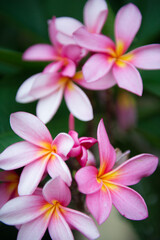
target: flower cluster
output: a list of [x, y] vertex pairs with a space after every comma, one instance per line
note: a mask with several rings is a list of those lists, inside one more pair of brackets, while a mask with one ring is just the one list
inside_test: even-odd
[[[108, 15], [108, 9], [105, 0], [87, 0], [84, 9], [84, 24], [75, 19], [68, 17], [53, 17], [48, 23], [48, 28], [51, 44], [37, 44], [27, 49], [22, 56], [25, 61], [50, 61], [43, 71], [32, 76], [21, 85], [17, 93], [16, 100], [21, 103], [26, 103], [39, 100], [36, 108], [37, 117], [29, 113], [23, 112], [12, 113], [10, 117], [10, 124], [13, 131], [24, 140], [7, 147], [0, 155], [0, 168], [6, 171], [0, 172], [0, 196], [0, 221], [10, 225], [19, 226], [17, 240], [25, 240], [32, 239], [37, 240], [42, 239], [47, 227], [52, 240], [74, 240], [71, 228], [79, 231], [88, 239], [97, 239], [100, 235], [92, 218], [86, 214], [68, 207], [71, 201], [73, 181], [77, 181], [76, 191], [86, 195], [85, 203], [90, 214], [94, 217], [98, 224], [102, 224], [109, 216], [113, 204], [122, 215], [129, 219], [138, 220], [145, 219], [149, 214], [144, 200], [139, 193], [127, 186], [137, 184], [143, 178], [150, 175], [156, 170], [158, 163], [158, 158], [150, 154], [141, 154], [126, 160], [125, 155], [119, 156], [110, 142], [102, 119], [100, 120], [97, 131], [97, 139], [90, 137], [79, 137], [74, 127], [74, 117], [84, 121], [93, 120], [93, 110], [89, 99], [78, 85], [91, 90], [104, 90], [112, 87], [116, 84], [120, 87], [141, 96], [143, 87], [141, 77], [136, 68], [147, 69], [160, 69], [160, 44], [154, 44], [137, 48], [126, 53], [141, 24], [141, 14], [135, 4], [127, 4], [118, 11], [115, 21], [115, 44], [108, 36], [104, 36], [101, 31]], [[69, 133], [60, 133], [53, 139], [45, 124], [51, 120], [61, 103], [63, 95], [70, 113], [69, 128]], [[94, 156], [89, 149], [98, 142], [100, 165], [98, 169]], [[90, 53], [92, 54], [80, 70], [76, 71], [81, 65], [81, 60]], [[20, 175], [16, 174], [16, 169], [20, 171]]]

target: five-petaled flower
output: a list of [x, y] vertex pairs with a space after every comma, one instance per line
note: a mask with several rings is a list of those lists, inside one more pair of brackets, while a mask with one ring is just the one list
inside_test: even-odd
[[46, 126], [35, 116], [29, 113], [21, 112], [17, 112], [12, 114], [11, 115], [10, 120], [11, 126], [14, 132], [21, 137], [26, 140], [14, 144], [5, 149], [0, 155], [0, 168], [6, 170], [10, 170], [19, 168], [25, 166], [21, 174], [19, 183], [18, 188], [18, 193], [21, 195], [32, 194], [35, 190], [40, 182], [44, 173], [46, 169], [52, 178], [59, 176], [70, 186], [72, 179], [70, 171], [68, 167], [64, 161], [67, 155], [71, 149], [74, 143], [73, 139], [69, 135], [65, 133], [61, 133], [56, 136], [54, 140], [53, 140], [51, 135]]
[[134, 93], [138, 95], [142, 95], [143, 87], [141, 76], [135, 67], [142, 69], [160, 69], [160, 44], [152, 44], [137, 48], [134, 50], [127, 53], [126, 52], [133, 40], [140, 26], [141, 22], [141, 14], [138, 8], [134, 4], [130, 3], [122, 7], [117, 14], [115, 21], [115, 34], [116, 44], [108, 37], [103, 35], [90, 33], [83, 27], [80, 28], [73, 34], [77, 43], [82, 47], [86, 48], [86, 49], [97, 53], [90, 57], [83, 67], [83, 72], [85, 80], [89, 82], [95, 81], [100, 79], [105, 76], [109, 73], [113, 75], [112, 78], [112, 83], [113, 85], [117, 83], [119, 87], [125, 89]]
[[119, 166], [114, 169], [113, 167], [115, 163], [116, 159], [116, 153], [114, 149], [110, 143], [104, 126], [103, 120], [101, 120], [99, 124], [97, 134], [97, 138], [99, 146], [100, 162], [100, 167], [99, 172], [95, 166], [89, 166], [82, 168], [76, 173], [75, 178], [78, 184], [79, 191], [85, 194], [87, 194], [86, 199], [86, 203], [89, 210], [95, 218], [100, 225], [107, 219], [109, 215], [111, 210], [112, 204], [116, 207], [119, 212], [127, 218], [135, 220], [141, 220], [147, 217], [148, 215], [147, 207], [143, 199], [137, 192], [130, 188], [126, 187], [126, 185], [133, 185], [137, 183], [144, 177], [151, 175], [155, 170], [158, 164], [158, 159], [155, 155], [145, 154], [138, 155], [128, 160]]
[[49, 234], [53, 240], [73, 240], [74, 238], [70, 228], [73, 228], [79, 231], [89, 239], [95, 239], [99, 237], [99, 233], [92, 219], [87, 215], [75, 210], [68, 208], [67, 207], [71, 200], [71, 193], [68, 187], [60, 177], [55, 178], [47, 182], [42, 191], [42, 194], [36, 195], [35, 194], [27, 196], [20, 196], [11, 200], [4, 205], [0, 210], [0, 220], [5, 223], [9, 225], [22, 225], [20, 228], [17, 239], [20, 240], [31, 239], [38, 240], [42, 238], [48, 226]]

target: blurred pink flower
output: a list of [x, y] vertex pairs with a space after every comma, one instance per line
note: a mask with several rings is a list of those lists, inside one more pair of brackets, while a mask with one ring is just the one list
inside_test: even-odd
[[0, 155], [0, 168], [6, 170], [10, 170], [19, 168], [25, 166], [21, 174], [19, 183], [18, 188], [18, 194], [23, 195], [32, 194], [35, 190], [40, 182], [46, 169], [52, 178], [59, 176], [70, 186], [72, 179], [70, 171], [68, 167], [64, 161], [67, 155], [71, 149], [74, 143], [72, 138], [68, 134], [64, 133], [58, 134], [54, 140], [52, 138], [47, 128], [38, 118], [33, 115], [29, 113], [22, 112], [12, 113], [10, 119], [10, 123], [13, 130], [17, 135], [26, 140], [13, 144], [5, 149]]
[[108, 37], [98, 34], [90, 33], [83, 27], [80, 28], [73, 34], [77, 43], [80, 46], [94, 52], [99, 52], [90, 57], [83, 67], [83, 71], [84, 77], [87, 82], [97, 81], [103, 77], [107, 76], [109, 72], [113, 75], [113, 85], [117, 83], [119, 87], [127, 90], [141, 96], [142, 95], [143, 87], [142, 80], [140, 75], [136, 68], [145, 69], [160, 69], [160, 44], [153, 44], [140, 47], [134, 50], [127, 53], [126, 52], [133, 40], [136, 34], [139, 29], [141, 22], [141, 14], [138, 8], [134, 4], [130, 3], [122, 7], [118, 12], [115, 21], [115, 34], [116, 44]]
[[133, 185], [137, 183], [144, 177], [151, 175], [155, 170], [158, 164], [158, 157], [148, 154], [142, 154], [134, 157], [126, 161], [114, 169], [113, 168], [116, 162], [116, 153], [114, 149], [110, 143], [104, 126], [103, 120], [101, 120], [98, 127], [97, 133], [97, 137], [99, 146], [100, 162], [100, 169], [98, 170], [94, 166], [89, 166], [82, 168], [76, 173], [75, 178], [78, 184], [79, 191], [85, 194], [87, 194], [86, 199], [86, 203], [89, 210], [95, 218], [100, 225], [108, 218], [113, 204], [121, 214], [127, 218], [135, 220], [141, 220], [147, 217], [148, 215], [147, 207], [143, 199], [137, 192], [132, 189], [127, 187], [127, 185]]
[[18, 196], [18, 192], [17, 192], [19, 180], [19, 178], [18, 174], [14, 171], [1, 171], [0, 174], [0, 204], [0, 208], [9, 200], [17, 196]]
[[21, 224], [17, 239], [20, 240], [32, 239], [37, 240], [42, 239], [45, 232], [48, 228], [51, 239], [58, 240], [73, 240], [74, 238], [70, 228], [73, 228], [79, 231], [89, 239], [95, 239], [99, 237], [99, 233], [92, 219], [86, 215], [78, 211], [68, 208], [67, 207], [71, 200], [71, 194], [69, 189], [65, 183], [58, 177], [57, 178], [50, 180], [44, 187], [41, 195], [20, 196], [11, 200], [4, 205], [0, 210], [0, 220], [6, 224], [11, 225], [17, 225]]

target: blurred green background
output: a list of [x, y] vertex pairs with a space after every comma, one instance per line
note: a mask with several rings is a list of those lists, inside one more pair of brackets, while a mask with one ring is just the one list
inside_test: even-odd
[[[34, 0], [1, 0], [0, 5], [0, 27], [1, 31], [0, 44], [0, 151], [2, 151], [9, 145], [20, 140], [11, 130], [9, 122], [9, 117], [12, 112], [21, 111], [26, 111], [35, 114], [36, 103], [24, 104], [15, 103], [15, 96], [19, 87], [27, 78], [36, 73], [41, 72], [47, 63], [39, 63], [23, 62], [21, 59], [22, 54], [26, 48], [37, 43], [49, 43], [47, 24], [47, 20], [54, 16], [58, 17], [63, 16], [71, 16], [83, 22], [83, 7], [86, 1], [84, 0]], [[121, 105], [122, 111], [118, 112], [119, 104], [119, 96], [127, 94], [114, 86], [111, 90], [96, 92], [86, 91], [91, 101], [94, 111], [94, 119], [87, 124], [76, 119], [76, 129], [79, 133], [79, 136], [89, 136], [96, 137], [96, 131], [99, 120], [103, 118], [112, 143], [114, 147], [118, 147], [123, 151], [131, 149], [131, 156], [146, 152], [154, 154], [160, 157], [160, 71], [140, 71], [143, 80], [144, 88], [144, 92], [142, 97], [137, 97], [132, 94], [126, 95], [125, 101], [121, 100]], [[136, 4], [142, 13], [142, 24], [140, 29], [130, 48], [131, 49], [142, 45], [154, 43], [160, 43], [160, 0], [137, 0], [133, 1], [117, 0], [108, 0], [109, 14], [107, 21], [103, 29], [103, 33], [108, 35], [114, 39], [114, 20], [116, 13], [120, 7], [127, 3], [132, 2]], [[127, 225], [131, 223], [136, 233], [134, 238], [128, 236], [128, 239], [151, 240], [160, 240], [160, 186], [159, 168], [151, 177], [144, 179], [134, 187], [144, 198], [148, 206], [149, 212], [149, 218], [140, 222], [125, 220], [119, 214], [118, 218]], [[53, 120], [48, 123], [47, 125], [54, 138], [59, 132], [68, 131], [68, 118], [69, 112], [63, 101]], [[0, 223], [0, 239], [16, 239], [17, 232], [14, 227], [9, 227]], [[121, 239], [121, 235], [125, 236], [126, 228], [116, 227], [115, 222], [108, 219], [110, 228], [111, 229], [118, 232], [117, 238], [106, 232], [106, 236], [99, 239], [117, 240]], [[123, 127], [119, 118], [120, 114], [124, 115], [124, 119], [129, 119], [130, 113], [125, 111], [126, 101], [132, 112], [135, 121], [129, 123], [128, 127]], [[93, 150], [98, 160], [97, 145]], [[47, 234], [43, 239], [48, 239]], [[77, 235], [76, 239], [80, 239]]]

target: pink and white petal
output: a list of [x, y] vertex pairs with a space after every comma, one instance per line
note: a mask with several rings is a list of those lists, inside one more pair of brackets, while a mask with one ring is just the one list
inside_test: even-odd
[[96, 167], [96, 160], [93, 154], [90, 150], [87, 150], [88, 155], [88, 159], [86, 165], [87, 166], [92, 166]]
[[60, 46], [57, 40], [57, 31], [55, 21], [56, 23], [56, 17], [53, 16], [51, 20], [48, 21], [48, 27], [49, 37], [51, 42], [55, 48], [57, 51]]
[[67, 106], [70, 112], [77, 118], [83, 121], [89, 121], [93, 119], [93, 110], [90, 102], [86, 94], [77, 86], [72, 82], [70, 81], [67, 85], [65, 89], [64, 95], [66, 103]]
[[51, 157], [51, 158], [48, 163], [47, 168], [49, 175], [53, 178], [60, 176], [63, 181], [69, 186], [71, 185], [72, 179], [70, 171], [66, 163], [62, 159], [59, 155], [55, 154]]
[[82, 167], [86, 166], [86, 165], [88, 158], [88, 154], [86, 148], [85, 149], [82, 145], [81, 152], [81, 154], [77, 156], [76, 157], [77, 160]]
[[66, 66], [64, 62], [64, 67], [61, 72], [62, 76], [67, 77], [73, 77], [75, 75], [76, 69], [76, 64], [71, 60], [67, 59], [67, 64]]
[[152, 45], [148, 45], [141, 47], [140, 47], [131, 52], [132, 55], [133, 53], [133, 60], [132, 58], [131, 63], [136, 67], [142, 69], [160, 69], [160, 44], [150, 44]]
[[16, 101], [20, 103], [26, 103], [31, 102], [36, 100], [36, 98], [35, 97], [30, 95], [30, 92], [32, 88], [33, 84], [37, 78], [41, 75], [41, 73], [37, 73], [39, 74], [36, 74], [32, 76], [23, 82], [19, 89], [18, 90], [16, 96]]
[[[94, 54], [94, 55], [90, 57], [84, 65], [82, 69], [84, 77], [85, 80], [90, 83], [97, 80], [97, 81], [101, 78], [103, 78], [108, 72], [109, 74], [110, 69], [111, 69], [113, 64], [115, 60], [110, 57], [109, 55], [101, 54]], [[97, 83], [98, 85], [98, 82]]]
[[118, 12], [116, 16], [115, 23], [115, 32], [116, 44], [119, 49], [120, 46], [120, 53], [123, 54], [128, 49], [134, 38], [140, 27], [142, 18], [141, 14], [139, 10], [134, 4], [130, 3], [121, 8]]
[[78, 170], [75, 175], [75, 179], [78, 185], [78, 187], [79, 191], [85, 194], [91, 194], [95, 192], [99, 191], [102, 185], [102, 183], [98, 183], [97, 180], [98, 171], [96, 167], [91, 166], [87, 166]]
[[60, 60], [56, 62], [56, 61], [49, 64], [44, 68], [43, 73], [55, 73], [59, 71], [60, 71], [60, 70], [62, 67], [64, 63], [63, 59], [61, 60]]
[[69, 226], [62, 215], [61, 214], [59, 210], [57, 210], [55, 214], [53, 214], [50, 220], [48, 228], [50, 236], [52, 240], [74, 240], [74, 239], [73, 235]]
[[61, 134], [58, 134], [54, 140], [53, 139], [52, 146], [55, 145], [57, 149], [57, 154], [59, 155], [63, 154], [61, 155], [67, 156], [68, 152], [69, 153], [72, 148], [74, 144], [74, 142], [72, 138], [69, 134], [63, 133], [59, 133]]
[[99, 172], [100, 175], [105, 173], [111, 170], [115, 163], [116, 159], [116, 155], [115, 151], [113, 147], [110, 143], [106, 130], [104, 124], [103, 119], [101, 119], [98, 126], [97, 133], [97, 137], [99, 150], [100, 160], [100, 168]]
[[45, 152], [43, 152], [41, 148], [28, 142], [23, 141], [11, 145], [4, 150], [0, 155], [0, 168], [4, 169], [5, 170], [10, 170], [19, 168], [24, 166], [28, 164], [37, 159], [45, 154]]
[[87, 89], [94, 90], [103, 90], [113, 87], [116, 83], [115, 78], [113, 76], [112, 71], [108, 71], [110, 72], [106, 74], [106, 75], [101, 78], [100, 77], [97, 81], [91, 82], [86, 82], [82, 74], [82, 78], [74, 78], [74, 81], [81, 86]]
[[42, 73], [38, 76], [34, 82], [30, 91], [30, 95], [34, 97], [35, 99], [42, 98], [50, 94], [55, 91], [60, 87], [59, 80], [61, 76], [59, 73], [52, 73], [48, 72], [50, 73]]
[[143, 85], [141, 77], [139, 73], [136, 68], [132, 65], [126, 62], [124, 62], [123, 61], [122, 66], [114, 65], [112, 71], [117, 83], [119, 87], [131, 92], [140, 96], [142, 95], [143, 89]]
[[31, 163], [24, 167], [21, 174], [18, 187], [18, 191], [19, 195], [29, 195], [33, 193], [36, 189], [41, 180], [46, 168], [48, 160], [49, 160], [49, 156], [46, 156], [37, 160], [32, 163]]
[[103, 187], [103, 188], [96, 192], [91, 194], [88, 194], [86, 197], [86, 203], [89, 210], [94, 217], [98, 223], [99, 225], [106, 221], [109, 216], [112, 206], [112, 199], [110, 193], [110, 191], [105, 187]]
[[73, 32], [74, 32], [82, 26], [83, 26], [82, 23], [75, 19], [70, 17], [58, 17], [60, 18], [56, 18], [55, 22], [57, 31], [63, 33], [65, 35], [72, 36]]
[[39, 100], [37, 104], [36, 111], [38, 118], [42, 120], [45, 124], [50, 121], [57, 111], [60, 105], [63, 95], [64, 88], [62, 87], [55, 91], [48, 96], [45, 97]]
[[144, 199], [141, 197], [142, 196], [132, 189], [118, 184], [115, 184], [116, 187], [111, 189], [111, 195], [113, 203], [113, 204], [121, 214], [125, 217], [129, 219], [136, 220], [142, 220], [148, 217], [148, 211]]
[[43, 195], [46, 200], [47, 201], [53, 204], [53, 201], [56, 200], [59, 202], [60, 202], [61, 205], [66, 206], [70, 203], [71, 199], [71, 194], [70, 190], [63, 180], [59, 177], [55, 177], [57, 178], [52, 179], [46, 183], [44, 187], [43, 188]]
[[74, 40], [73, 36], [66, 35], [65, 33], [59, 32], [58, 32], [56, 37], [59, 44], [64, 45], [62, 46], [67, 45], [76, 44], [75, 40]]
[[106, 20], [108, 14], [108, 10], [106, 2], [103, 0], [98, 0], [100, 1], [94, 0], [90, 0], [86, 2], [84, 9], [84, 22], [86, 27], [89, 32], [100, 33], [103, 26]]
[[90, 217], [85, 214], [75, 210], [68, 208], [62, 207], [62, 209], [63, 215], [65, 219], [70, 226], [75, 229], [82, 233], [87, 239], [95, 239], [99, 237], [99, 233], [97, 228], [91, 217]]
[[80, 46], [88, 50], [95, 52], [109, 53], [115, 49], [115, 45], [114, 43], [109, 37], [102, 35], [88, 32], [86, 28], [84, 27], [82, 27], [75, 31], [73, 35], [76, 43]]
[[70, 59], [75, 62], [78, 62], [76, 61], [80, 60], [81, 53], [82, 51], [80, 47], [74, 44], [69, 45], [65, 46], [64, 46], [62, 50], [62, 55], [67, 58], [68, 58], [68, 60]]
[[150, 176], [156, 169], [158, 164], [158, 159], [156, 156], [149, 154], [140, 154], [128, 160], [111, 172], [111, 175], [115, 173], [115, 178], [111, 181], [124, 185], [133, 185], [137, 183], [144, 177]]
[[46, 231], [49, 224], [50, 219], [52, 214], [52, 211], [48, 212], [46, 213], [48, 214], [44, 214], [33, 220], [27, 223], [23, 224], [20, 228], [19, 232], [18, 233], [17, 240], [38, 240], [42, 239], [43, 236], [45, 232]]
[[1, 183], [0, 186], [0, 197], [1, 195], [0, 200], [0, 208], [10, 199], [12, 192], [13, 194], [14, 189], [13, 188], [11, 192], [9, 188], [9, 183]]
[[96, 142], [97, 144], [97, 139], [90, 137], [82, 137], [80, 138], [79, 139], [79, 143], [84, 147], [87, 149], [88, 149], [94, 145]]
[[7, 202], [0, 210], [0, 221], [4, 222], [5, 224], [12, 225], [17, 225], [26, 223], [36, 218], [45, 212], [48, 209], [43, 209], [44, 204], [46, 204], [46, 202], [42, 196], [34, 195], [30, 196], [22, 196], [14, 198]]
[[22, 60], [37, 61], [53, 61], [54, 57], [55, 59], [56, 53], [53, 47], [53, 46], [46, 44], [37, 44], [35, 45], [34, 45], [28, 48], [24, 53], [22, 58], [24, 59]]
[[13, 130], [17, 135], [26, 140], [32, 143], [41, 147], [45, 147], [44, 144], [45, 143], [52, 143], [52, 137], [49, 131], [42, 121], [32, 114], [25, 112], [15, 112], [17, 113], [12, 113], [10, 117], [10, 123]]

